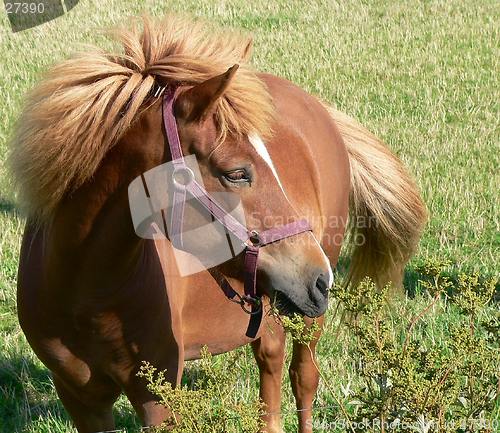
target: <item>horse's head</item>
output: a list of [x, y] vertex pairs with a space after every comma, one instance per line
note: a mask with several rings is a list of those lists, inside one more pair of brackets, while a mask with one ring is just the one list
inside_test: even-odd
[[[221, 140], [219, 134], [219, 127], [215, 107], [229, 85], [237, 68], [233, 67], [223, 74], [191, 87], [179, 88], [174, 107], [181, 144], [185, 155], [195, 154], [206, 191], [213, 193], [226, 193], [230, 196], [237, 196], [244, 210], [247, 228], [261, 231], [277, 225], [283, 225], [298, 219], [299, 215], [288, 199], [266, 147], [259, 135], [243, 136], [229, 133]], [[257, 290], [275, 300], [283, 313], [298, 312], [314, 318], [321, 315], [326, 311], [328, 289], [332, 282], [332, 273], [329, 262], [312, 232], [308, 231], [261, 247], [257, 271]], [[237, 278], [242, 276], [243, 261], [240, 256], [220, 266], [225, 274]], [[184, 214], [184, 226], [198, 225], [196, 212], [191, 211]]]

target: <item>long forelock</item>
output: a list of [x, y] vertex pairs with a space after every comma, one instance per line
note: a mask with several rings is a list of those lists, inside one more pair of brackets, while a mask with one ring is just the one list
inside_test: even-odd
[[194, 85], [221, 73], [237, 62], [241, 66], [215, 109], [220, 140], [230, 134], [242, 136], [257, 133], [263, 137], [269, 136], [273, 109], [270, 96], [265, 86], [248, 64], [251, 39], [236, 32], [212, 31], [206, 23], [171, 14], [161, 21], [155, 21], [145, 18], [142, 25], [113, 32], [122, 47], [122, 54], [112, 54], [96, 49], [79, 54], [55, 66], [28, 98], [14, 135], [10, 155], [10, 162], [21, 205], [29, 215], [42, 220], [49, 218], [63, 197], [90, 179], [109, 150], [158, 95], [157, 87], [174, 84]]

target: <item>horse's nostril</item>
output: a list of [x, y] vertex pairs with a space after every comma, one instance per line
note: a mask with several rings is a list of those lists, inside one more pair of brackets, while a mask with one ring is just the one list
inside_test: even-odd
[[328, 283], [329, 283], [327, 275], [326, 275], [322, 273], [318, 277], [316, 281], [316, 288], [325, 296], [327, 295], [329, 287], [328, 288]]

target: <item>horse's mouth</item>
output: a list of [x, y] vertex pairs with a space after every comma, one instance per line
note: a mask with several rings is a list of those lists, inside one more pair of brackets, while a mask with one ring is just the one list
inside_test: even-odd
[[[306, 316], [312, 318], [318, 317], [324, 314], [327, 306], [316, 306], [311, 302], [305, 301], [302, 306], [297, 305], [297, 302], [292, 299], [286, 294], [280, 291], [275, 291], [274, 301], [273, 306], [277, 309], [279, 314], [285, 316], [292, 316], [296, 314], [300, 316]], [[327, 302], [324, 304], [327, 305]]]
[[278, 311], [280, 315], [287, 316], [292, 316], [296, 314], [301, 315], [299, 316], [304, 316], [305, 314], [288, 296], [281, 292], [277, 291], [274, 298], [274, 306]]

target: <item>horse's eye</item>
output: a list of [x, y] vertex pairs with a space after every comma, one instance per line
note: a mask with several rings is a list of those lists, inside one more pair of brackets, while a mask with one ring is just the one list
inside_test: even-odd
[[227, 180], [234, 183], [251, 182], [251, 180], [248, 172], [244, 169], [239, 169], [235, 170], [229, 171], [223, 174], [223, 177]]

